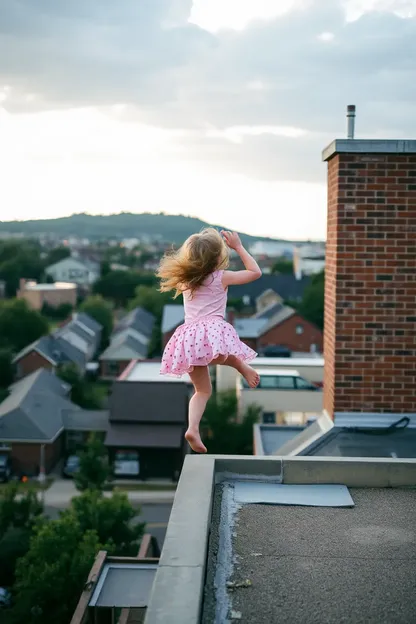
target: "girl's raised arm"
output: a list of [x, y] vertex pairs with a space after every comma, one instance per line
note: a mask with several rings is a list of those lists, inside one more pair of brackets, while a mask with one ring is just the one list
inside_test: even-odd
[[245, 250], [237, 233], [233, 232], [223, 231], [221, 233], [228, 246], [236, 251], [240, 257], [245, 267], [245, 270], [237, 271], [224, 271], [222, 281], [224, 288], [228, 287], [230, 285], [246, 284], [260, 278], [262, 274], [261, 270], [254, 258]]

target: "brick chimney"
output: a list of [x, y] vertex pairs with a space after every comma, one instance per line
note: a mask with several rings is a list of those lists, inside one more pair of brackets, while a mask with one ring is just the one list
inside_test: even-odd
[[328, 214], [325, 294], [324, 383], [324, 408], [331, 417], [340, 412], [388, 412], [400, 414], [416, 413], [416, 140], [351, 140], [353, 136], [346, 140], [336, 140], [323, 151], [323, 159], [328, 162]]

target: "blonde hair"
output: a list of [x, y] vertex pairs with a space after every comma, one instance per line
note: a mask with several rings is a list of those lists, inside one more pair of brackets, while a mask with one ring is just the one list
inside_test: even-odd
[[190, 236], [178, 250], [165, 254], [161, 261], [156, 275], [161, 279], [160, 292], [175, 290], [174, 298], [188, 289], [193, 294], [196, 289], [201, 286], [207, 277], [216, 270], [227, 268], [229, 261], [228, 249], [220, 233], [213, 228], [207, 228], [198, 233]]

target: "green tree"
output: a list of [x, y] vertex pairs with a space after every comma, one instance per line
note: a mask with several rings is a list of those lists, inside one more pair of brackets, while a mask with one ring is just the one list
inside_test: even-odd
[[253, 452], [253, 425], [259, 420], [261, 408], [256, 406], [250, 406], [243, 415], [241, 419], [238, 419], [238, 404], [236, 394], [232, 392], [214, 393], [207, 405], [202, 422], [202, 428], [209, 452], [213, 454], [233, 454], [237, 455], [246, 454], [251, 455]]
[[71, 314], [72, 310], [72, 305], [68, 303], [64, 303], [58, 306], [59, 307], [54, 307], [49, 305], [45, 302], [42, 307], [42, 314], [49, 319], [60, 321], [66, 320]]
[[102, 440], [95, 434], [91, 434], [84, 450], [80, 454], [80, 465], [79, 470], [75, 476], [75, 484], [78, 490], [82, 491], [89, 490], [102, 491], [105, 484], [111, 479], [111, 468], [109, 464], [107, 450]]
[[70, 249], [68, 247], [60, 246], [50, 250], [45, 260], [45, 267], [52, 265], [68, 257], [71, 255]]
[[42, 336], [47, 334], [49, 330], [49, 326], [47, 320], [38, 312], [29, 308], [27, 304], [24, 300], [16, 299], [0, 303], [0, 347], [10, 347], [15, 353], [19, 351]]
[[304, 295], [301, 303], [298, 308], [300, 314], [306, 319], [321, 329], [324, 327], [324, 305], [325, 283], [325, 274], [323, 272], [313, 277], [311, 284], [305, 289]]
[[102, 409], [103, 397], [98, 385], [84, 379], [76, 365], [72, 363], [66, 363], [58, 367], [57, 373], [60, 378], [71, 386], [71, 399], [73, 403], [85, 409]]
[[102, 331], [101, 348], [105, 348], [108, 344], [113, 328], [113, 310], [111, 304], [98, 294], [87, 298], [80, 307], [80, 310], [90, 316], [102, 325]]
[[282, 258], [278, 259], [272, 266], [272, 273], [279, 274], [293, 274], [293, 262]]
[[13, 358], [11, 349], [4, 348], [0, 348], [0, 387], [5, 388], [12, 384], [15, 376], [15, 367], [13, 363]]
[[[82, 529], [74, 514], [67, 513], [57, 520], [42, 523], [35, 527], [29, 550], [18, 562], [16, 570], [16, 582], [14, 586], [14, 604], [12, 615], [16, 624], [38, 624], [46, 622], [57, 624], [67, 624], [70, 620], [97, 553], [101, 548], [96, 531]], [[106, 544], [103, 548], [108, 549]]]
[[82, 531], [93, 530], [97, 533], [100, 542], [108, 544], [112, 554], [123, 556], [136, 556], [144, 530], [145, 524], [132, 521], [140, 512], [132, 506], [125, 493], [115, 493], [109, 498], [104, 497], [102, 492], [88, 490], [72, 500], [71, 508], [67, 513], [73, 514], [80, 526]]
[[19, 492], [17, 484], [8, 484], [1, 493], [0, 498], [0, 586], [11, 586], [14, 581], [14, 576], [17, 560], [26, 554], [34, 526], [42, 518], [43, 508], [34, 491]]
[[93, 289], [95, 293], [100, 295], [105, 298], [113, 301], [116, 307], [126, 307], [129, 301], [134, 298], [136, 289], [139, 285], [151, 286], [156, 284], [156, 277], [152, 274], [148, 274], [131, 271], [111, 271], [103, 276], [94, 284]]
[[27, 240], [8, 240], [0, 242], [0, 278], [6, 282], [6, 292], [9, 297], [14, 297], [19, 286], [19, 279], [26, 278], [40, 280], [44, 269], [44, 264], [40, 255], [40, 246], [36, 242]]

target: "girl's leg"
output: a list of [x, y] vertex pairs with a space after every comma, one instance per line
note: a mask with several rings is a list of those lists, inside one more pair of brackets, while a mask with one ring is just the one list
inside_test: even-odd
[[212, 393], [212, 389], [208, 366], [201, 367], [195, 367], [190, 374], [191, 379], [194, 386], [195, 392], [189, 403], [189, 424], [185, 437], [193, 451], [206, 454], [207, 450], [202, 442], [199, 431], [199, 425], [207, 403]]
[[257, 372], [250, 366], [235, 356], [231, 355], [226, 358], [225, 362], [219, 362], [219, 363], [235, 368], [246, 380], [248, 384], [251, 388], [255, 388], [259, 384], [260, 378]]

